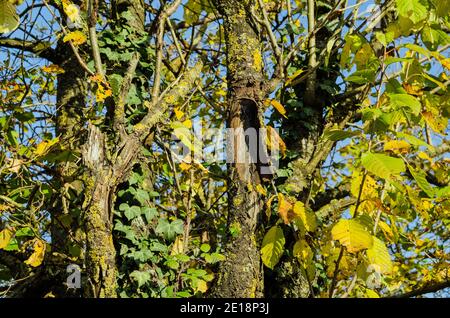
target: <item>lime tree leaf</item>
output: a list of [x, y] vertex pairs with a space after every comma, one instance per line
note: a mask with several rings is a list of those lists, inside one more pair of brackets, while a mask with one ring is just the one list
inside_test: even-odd
[[174, 136], [184, 144], [190, 151], [194, 151], [196, 153], [200, 153], [201, 149], [201, 145], [200, 141], [196, 137], [194, 133], [181, 122], [177, 121], [171, 123], [171, 127], [173, 130], [172, 132]]
[[277, 226], [273, 226], [269, 230], [264, 237], [262, 244], [261, 253], [261, 257], [263, 262], [268, 268], [273, 269], [278, 262], [284, 251], [285, 239], [283, 232], [281, 228]]
[[184, 223], [182, 220], [178, 219], [172, 222], [170, 222], [166, 219], [160, 219], [157, 226], [155, 231], [159, 234], [162, 234], [164, 238], [171, 241], [175, 239], [177, 233], [178, 234], [182, 234], [183, 232], [184, 227]]
[[41, 156], [47, 153], [52, 146], [59, 142], [59, 138], [55, 138], [49, 141], [45, 140], [40, 143], [36, 146], [35, 155], [37, 156]]
[[421, 103], [413, 96], [406, 94], [389, 94], [390, 101], [392, 106], [400, 108], [403, 107], [407, 107], [411, 110], [413, 114], [417, 116], [420, 113], [421, 109]]
[[340, 129], [332, 128], [330, 129], [326, 129], [323, 134], [324, 138], [332, 141], [336, 141], [343, 140], [350, 137], [357, 136], [361, 134], [359, 131], [345, 131]]
[[46, 247], [46, 243], [42, 240], [37, 238], [34, 242], [33, 250], [34, 248], [34, 250], [30, 257], [24, 262], [32, 267], [36, 267], [40, 265], [44, 259]]
[[19, 16], [17, 14], [15, 6], [10, 1], [6, 0], [1, 0], [0, 3], [0, 33], [6, 33], [11, 32], [14, 30], [19, 26], [20, 22]]
[[303, 228], [307, 231], [310, 232], [314, 232], [317, 226], [316, 220], [316, 216], [314, 212], [308, 208], [304, 206], [303, 202], [299, 201], [296, 201], [293, 208], [293, 212], [295, 216], [295, 218], [296, 224]]
[[0, 232], [0, 249], [3, 249], [8, 246], [9, 243], [13, 234], [13, 233], [10, 229], [6, 228]]
[[446, 187], [439, 188], [436, 192], [438, 198], [446, 197], [450, 196], [450, 186], [446, 186]]
[[299, 262], [301, 263], [304, 268], [306, 268], [311, 265], [314, 257], [314, 254], [312, 250], [308, 244], [305, 240], [299, 240], [294, 244], [293, 251], [293, 255], [298, 258]]
[[381, 178], [385, 179], [389, 179], [393, 175], [397, 175], [405, 171], [405, 165], [402, 159], [392, 157], [382, 154], [378, 154], [367, 152], [362, 155], [361, 160], [362, 164], [368, 171]]
[[433, 198], [435, 195], [435, 190], [427, 180], [425, 174], [420, 171], [415, 169], [409, 166], [409, 170], [411, 174], [417, 183], [418, 186], [426, 193], [429, 198]]
[[450, 11], [450, 3], [449, 1], [435, 0], [430, 0], [435, 9], [435, 12], [438, 17], [442, 17], [447, 16], [449, 11]]
[[413, 22], [416, 23], [427, 18], [428, 14], [428, 10], [425, 3], [425, 0], [396, 0], [398, 15], [408, 18]]
[[373, 236], [373, 246], [367, 250], [367, 254], [370, 264], [375, 265], [377, 271], [384, 274], [388, 274], [392, 272], [393, 266], [388, 250], [384, 243], [378, 238]]
[[284, 107], [281, 103], [276, 100], [271, 100], [270, 103], [283, 117], [287, 118], [286, 115], [286, 111]]
[[422, 40], [423, 42], [429, 50], [435, 51], [438, 47], [439, 46], [444, 44], [448, 42], [448, 37], [446, 33], [444, 31], [430, 27], [426, 26], [427, 27], [424, 27], [421, 33]]
[[349, 253], [355, 253], [361, 250], [371, 248], [373, 245], [373, 241], [372, 236], [361, 224], [354, 220], [341, 219], [334, 227], [331, 232], [333, 240], [339, 241], [341, 245], [345, 246]]
[[402, 132], [398, 132], [396, 133], [397, 137], [406, 139], [409, 143], [413, 145], [418, 147], [421, 146], [427, 147], [428, 149], [432, 150], [435, 148], [424, 141], [414, 136]]
[[130, 275], [130, 277], [138, 283], [138, 287], [140, 287], [142, 286], [149, 281], [150, 281], [151, 277], [150, 273], [146, 271], [140, 271], [134, 270]]

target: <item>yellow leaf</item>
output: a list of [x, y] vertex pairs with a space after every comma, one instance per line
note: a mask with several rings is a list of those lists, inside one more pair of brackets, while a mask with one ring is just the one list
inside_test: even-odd
[[261, 251], [261, 258], [263, 262], [268, 268], [273, 269], [278, 262], [282, 255], [284, 251], [285, 239], [282, 229], [278, 226], [272, 226], [266, 234], [263, 239]]
[[447, 121], [448, 121], [445, 117], [441, 116], [442, 117], [437, 116], [430, 111], [424, 111], [426, 112], [422, 112], [422, 116], [426, 122], [432, 130], [438, 133], [443, 134], [447, 126]]
[[180, 108], [175, 108], [174, 110], [176, 118], [178, 119], [176, 120], [180, 120], [183, 117], [185, 113], [182, 111], [178, 109]]
[[373, 246], [367, 249], [367, 254], [370, 264], [376, 265], [376, 267], [380, 273], [385, 274], [391, 274], [393, 266], [391, 260], [388, 250], [384, 243], [376, 237], [372, 236], [373, 242]]
[[90, 77], [90, 80], [96, 83], [97, 84], [96, 95], [96, 101], [98, 102], [102, 102], [108, 97], [112, 96], [112, 90], [109, 84], [103, 80], [102, 76], [98, 74], [95, 75]]
[[267, 136], [266, 141], [268, 149], [272, 151], [279, 149], [281, 153], [283, 158], [285, 158], [286, 154], [286, 145], [277, 132], [277, 131], [270, 126], [266, 126], [267, 132]]
[[421, 151], [421, 153], [420, 151], [417, 155], [420, 159], [429, 160], [427, 161], [433, 162], [432, 158], [427, 154], [426, 153]]
[[174, 121], [176, 122], [172, 122], [170, 126], [173, 130], [172, 132], [174, 136], [178, 138], [189, 150], [199, 154], [201, 153], [201, 146], [200, 142], [196, 137], [193, 132], [180, 122], [178, 121]]
[[38, 144], [34, 152], [36, 156], [41, 156], [47, 153], [49, 149], [59, 141], [59, 139], [58, 137], [49, 141], [45, 140]]
[[309, 232], [314, 232], [316, 228], [317, 224], [316, 223], [316, 217], [313, 211], [312, 211], [304, 206], [303, 202], [299, 201], [296, 201], [293, 208], [293, 212], [296, 218], [298, 218], [305, 230]]
[[182, 124], [187, 128], [192, 128], [192, 121], [188, 119], [182, 122]]
[[34, 247], [34, 251], [32, 254], [25, 262], [27, 264], [33, 267], [35, 267], [39, 266], [42, 262], [44, 258], [45, 254], [46, 244], [45, 242], [39, 239], [35, 239], [33, 249]]
[[299, 240], [294, 244], [293, 251], [293, 255], [298, 258], [299, 262], [301, 263], [304, 268], [306, 268], [310, 265], [311, 265], [314, 255], [312, 250], [308, 244], [305, 240]]
[[405, 89], [408, 94], [416, 96], [422, 96], [423, 94], [422, 87], [418, 85], [410, 84], [406, 82], [405, 81], [402, 85], [404, 89]]
[[410, 148], [410, 144], [407, 142], [403, 140], [389, 140], [391, 141], [387, 141], [384, 145], [384, 151], [391, 151], [398, 154], [399, 153], [403, 154], [408, 153], [408, 152]]
[[[375, 199], [378, 195], [377, 191], [378, 187], [378, 185], [375, 179], [373, 179], [370, 175], [366, 175], [366, 176], [363, 187], [362, 193], [364, 196], [363, 198], [371, 197], [371, 198], [375, 197]], [[362, 174], [357, 171], [356, 170], [352, 177], [351, 190], [352, 195], [356, 197], [358, 197], [360, 186], [361, 188], [362, 178]]]
[[184, 252], [184, 242], [181, 236], [178, 236], [175, 241], [172, 247], [170, 255], [174, 255], [181, 254]]
[[63, 1], [63, 9], [65, 13], [70, 20], [71, 22], [75, 22], [79, 21], [80, 17], [80, 14], [78, 6], [68, 1]]
[[7, 247], [12, 237], [13, 233], [10, 229], [6, 228], [0, 232], [0, 249], [3, 249]]
[[65, 42], [70, 41], [75, 45], [80, 45], [86, 42], [86, 37], [82, 32], [77, 30], [69, 33], [64, 36], [63, 41]]
[[[287, 118], [285, 114], [286, 114], [286, 111], [284, 107], [281, 103], [276, 100], [273, 100], [273, 99], [269, 101], [272, 106], [284, 117]], [[267, 105], [267, 102], [266, 103]]]
[[55, 64], [50, 64], [50, 65], [42, 67], [42, 71], [47, 73], [60, 74], [64, 73], [65, 71], [64, 69], [59, 66]]
[[290, 223], [290, 219], [288, 214], [291, 209], [292, 209], [292, 205], [289, 201], [285, 199], [283, 194], [282, 193], [278, 193], [278, 212], [285, 224], [289, 224]]
[[273, 199], [277, 197], [276, 195], [272, 195], [269, 199], [266, 204], [266, 215], [269, 220], [271, 213], [271, 206]]
[[298, 70], [292, 74], [293, 75], [288, 76], [286, 81], [285, 86], [289, 86], [298, 76], [304, 72], [305, 71], [301, 69], [299, 70]]
[[331, 232], [333, 240], [340, 241], [341, 245], [345, 246], [349, 253], [355, 253], [361, 250], [371, 248], [373, 245], [373, 239], [370, 233], [366, 231], [364, 227], [359, 223], [357, 221], [353, 220], [342, 219], [333, 227]]
[[387, 239], [392, 242], [394, 241], [394, 234], [389, 225], [386, 223], [382, 221], [379, 221], [378, 225], [382, 231], [386, 238]]
[[261, 184], [257, 184], [255, 187], [255, 190], [260, 194], [264, 196], [268, 195], [267, 194], [267, 191], [266, 190]]
[[367, 298], [380, 298], [380, 297], [377, 292], [374, 291], [370, 289], [366, 289], [366, 294]]
[[182, 161], [179, 165], [179, 167], [181, 170], [182, 171], [186, 171], [190, 169], [191, 167], [191, 165], [187, 163], [183, 162]]
[[208, 289], [208, 287], [207, 282], [201, 279], [198, 279], [196, 283], [196, 286], [195, 291], [198, 292], [205, 293]]

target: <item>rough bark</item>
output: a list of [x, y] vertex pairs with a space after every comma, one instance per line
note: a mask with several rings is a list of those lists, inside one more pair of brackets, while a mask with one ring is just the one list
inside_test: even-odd
[[[257, 132], [260, 125], [260, 113], [263, 95], [262, 84], [263, 85], [260, 43], [257, 35], [253, 29], [248, 18], [249, 1], [225, 0], [216, 2], [217, 8], [223, 17], [227, 49], [229, 116], [227, 120], [228, 127], [234, 129], [233, 143], [230, 145], [234, 162], [229, 165], [229, 191], [228, 228], [236, 231], [234, 235], [230, 235], [227, 242], [225, 255], [226, 259], [221, 265], [212, 294], [215, 297], [261, 297], [263, 289], [263, 273], [260, 258], [259, 246], [260, 214], [262, 206], [262, 201], [258, 194], [247, 185], [261, 183], [256, 159], [252, 161], [243, 131], [235, 131], [241, 129], [255, 128]], [[237, 163], [238, 158], [245, 159]]]
[[[116, 253], [113, 241], [113, 208], [116, 190], [120, 183], [124, 181], [132, 169], [135, 160], [139, 152], [139, 139], [134, 135], [129, 135], [124, 132], [125, 116], [123, 111], [117, 113], [117, 108], [123, 109], [124, 97], [117, 101], [108, 100], [110, 115], [118, 120], [114, 125], [114, 137], [119, 139], [110, 138], [96, 126], [89, 124], [88, 131], [88, 138], [83, 148], [83, 159], [86, 172], [84, 176], [85, 190], [86, 195], [83, 206], [83, 218], [86, 235], [86, 257], [85, 262], [87, 273], [87, 278], [83, 291], [84, 297], [117, 297], [116, 286]], [[131, 13], [132, 19], [127, 20], [128, 25], [137, 31], [144, 31], [144, 19], [145, 11], [141, 0], [120, 0], [113, 3], [114, 17], [118, 26], [121, 22], [120, 14], [127, 11]], [[138, 58], [133, 58], [128, 68], [112, 70], [116, 73], [125, 73], [131, 83], [138, 63]], [[121, 95], [127, 96], [129, 88], [129, 82], [121, 90]], [[116, 160], [111, 159], [113, 153]]]
[[[86, 97], [87, 95], [86, 74], [80, 67], [69, 45], [60, 41], [57, 49], [61, 66], [65, 72], [58, 75], [57, 82], [57, 95], [56, 130], [56, 134], [66, 149], [71, 152], [79, 152], [82, 142], [82, 132], [86, 119], [84, 118]], [[60, 183], [60, 192], [52, 210], [52, 240], [55, 251], [62, 253], [67, 253], [67, 237], [74, 235], [78, 225], [78, 220], [74, 219], [70, 227], [63, 227], [63, 218], [68, 217], [72, 219], [77, 215], [70, 215], [74, 207], [64, 191], [70, 183], [73, 189], [78, 186], [74, 183], [79, 167], [75, 162], [68, 161], [58, 165], [59, 180], [55, 180]]]
[[[287, 136], [285, 140], [288, 148], [297, 151], [297, 157], [289, 163], [293, 171], [284, 183], [290, 194], [308, 205], [310, 200], [311, 183], [317, 173], [316, 168], [328, 153], [331, 147], [319, 147], [320, 138], [325, 124], [325, 110], [332, 106], [334, 100], [332, 95], [320, 87], [320, 83], [332, 83], [336, 80], [337, 74], [333, 69], [337, 56], [330, 56], [330, 62], [328, 67], [321, 65], [303, 82], [297, 84], [294, 88], [296, 98], [300, 106], [296, 109], [290, 111], [300, 117], [290, 116], [290, 119], [283, 120], [282, 127]], [[285, 256], [281, 260], [277, 269], [267, 277], [271, 283], [271, 288], [267, 291], [267, 295], [286, 298], [309, 297], [311, 293], [309, 286], [311, 282], [308, 282], [304, 271], [300, 270], [300, 266], [295, 258]], [[311, 69], [315, 68], [319, 62], [316, 56], [325, 48], [332, 33], [326, 26], [315, 31], [317, 19], [326, 15], [330, 9], [324, 6], [318, 5], [312, 0], [308, 0], [308, 30], [312, 35], [308, 44], [308, 55], [304, 62], [305, 66]], [[325, 156], [321, 153], [323, 148], [325, 152]], [[282, 164], [287, 165], [287, 161]]]

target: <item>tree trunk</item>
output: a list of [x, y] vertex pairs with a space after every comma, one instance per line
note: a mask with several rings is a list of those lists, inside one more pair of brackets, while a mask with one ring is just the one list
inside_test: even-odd
[[255, 158], [250, 152], [249, 145], [245, 140], [244, 130], [255, 128], [257, 134], [260, 127], [260, 114], [263, 96], [262, 85], [263, 84], [261, 51], [258, 37], [250, 25], [247, 12], [250, 1], [225, 0], [215, 2], [224, 19], [224, 24], [227, 46], [229, 116], [227, 120], [227, 126], [233, 130], [228, 146], [232, 155], [227, 158], [234, 160], [229, 166], [229, 191], [228, 230], [232, 232], [228, 238], [225, 255], [226, 259], [221, 265], [216, 283], [212, 292], [213, 297], [261, 297], [263, 289], [263, 278], [259, 247], [260, 237], [260, 214], [262, 207], [262, 201], [258, 193], [253, 190], [255, 185], [261, 182]]

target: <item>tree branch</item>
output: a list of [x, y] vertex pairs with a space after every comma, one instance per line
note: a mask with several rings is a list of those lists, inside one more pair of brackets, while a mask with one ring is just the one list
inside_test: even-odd
[[47, 42], [38, 42], [26, 41], [19, 39], [0, 38], [0, 46], [8, 48], [12, 48], [36, 54], [37, 56], [48, 60], [53, 63], [57, 64], [57, 56], [54, 49], [51, 48], [51, 43]]
[[407, 298], [414, 297], [429, 293], [433, 293], [441, 290], [450, 287], [450, 280], [446, 280], [448, 281], [440, 282], [434, 282], [428, 283], [425, 285], [415, 290], [402, 294], [394, 295], [386, 297], [387, 298]]

